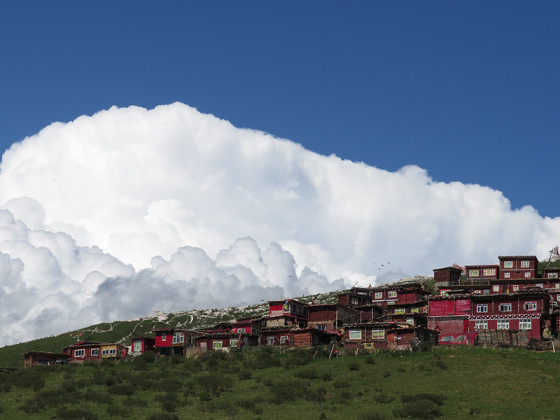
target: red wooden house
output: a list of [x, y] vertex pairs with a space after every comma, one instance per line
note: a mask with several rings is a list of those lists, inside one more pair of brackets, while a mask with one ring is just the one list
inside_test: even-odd
[[513, 279], [536, 278], [538, 271], [538, 260], [536, 256], [499, 256], [499, 279]]
[[83, 362], [87, 360], [92, 360], [99, 361], [103, 359], [111, 359], [116, 360], [126, 356], [126, 348], [124, 345], [117, 343], [108, 343], [88, 342], [84, 341], [76, 344], [67, 346], [63, 349], [63, 353], [70, 356], [70, 362]]
[[433, 269], [434, 275], [434, 285], [436, 289], [440, 289], [452, 285], [458, 284], [462, 274], [462, 270], [456, 267], [450, 266], [441, 268]]
[[358, 310], [359, 317], [358, 322], [369, 322], [373, 321], [378, 320], [383, 313], [383, 308], [380, 306], [372, 304], [364, 305], [356, 307], [357, 312]]
[[155, 341], [157, 340], [153, 337], [136, 337], [131, 340], [131, 345], [130, 354], [133, 356], [137, 356], [149, 351], [156, 352]]
[[473, 345], [476, 338], [476, 331], [469, 331], [469, 318], [471, 314], [471, 295], [459, 295], [436, 296], [429, 298], [428, 319], [428, 328], [439, 332], [439, 344], [444, 345]]
[[293, 344], [294, 347], [308, 347], [324, 345], [336, 344], [339, 338], [339, 334], [335, 332], [321, 330], [314, 328], [306, 328], [304, 329], [298, 329], [292, 330]]
[[414, 346], [426, 342], [433, 344], [437, 344], [437, 332], [423, 327], [416, 327], [406, 324], [382, 322], [372, 322], [345, 326], [343, 341], [345, 349], [354, 349], [361, 348], [370, 350], [375, 349], [409, 350]]
[[338, 295], [338, 304], [346, 306], [359, 306], [364, 305], [371, 304], [371, 297], [369, 293], [365, 294], [361, 293], [356, 293], [349, 291], [348, 292], [342, 293]]
[[358, 322], [359, 318], [359, 312], [352, 308], [338, 304], [322, 304], [320, 305], [310, 305], [308, 308], [308, 319], [307, 326], [326, 331], [337, 331], [342, 328], [343, 324]]
[[186, 355], [186, 348], [195, 348], [195, 340], [198, 335], [200, 335], [200, 332], [192, 331], [184, 329], [170, 327], [168, 328], [155, 329], [150, 332], [155, 333], [155, 348], [158, 354], [169, 356], [176, 354]]
[[276, 327], [272, 328], [265, 328], [261, 329], [260, 338], [260, 345], [265, 346], [289, 346], [293, 345], [293, 329], [288, 327]]
[[372, 303], [383, 307], [393, 305], [404, 305], [402, 304], [414, 305], [421, 301], [425, 301], [425, 296], [430, 294], [426, 291], [425, 291], [420, 283], [415, 282], [413, 283], [403, 283], [401, 284], [397, 283], [371, 288], [372, 298]]
[[527, 339], [542, 340], [542, 332], [545, 320], [549, 320], [550, 299], [547, 292], [538, 288], [522, 290], [516, 293], [484, 295], [486, 296], [472, 296], [472, 313], [469, 319], [469, 330], [473, 331], [488, 330], [510, 330], [526, 332]]
[[301, 327], [306, 327], [308, 312], [308, 304], [292, 299], [284, 299], [277, 301], [269, 301], [269, 309], [268, 318], [284, 317], [291, 318], [293, 325], [297, 325]]
[[255, 334], [250, 334], [242, 332], [236, 333], [223, 330], [210, 330], [198, 335], [195, 339], [195, 345], [201, 354], [208, 351], [222, 351], [239, 350], [251, 346], [257, 346], [259, 341], [259, 336]]
[[242, 333], [253, 334], [258, 335], [262, 326], [262, 317], [248, 317], [246, 318], [242, 318], [238, 319], [230, 324], [230, 328], [229, 331], [235, 334]]
[[472, 285], [482, 283], [487, 283], [491, 280], [499, 278], [499, 265], [466, 265], [465, 268], [465, 283]]

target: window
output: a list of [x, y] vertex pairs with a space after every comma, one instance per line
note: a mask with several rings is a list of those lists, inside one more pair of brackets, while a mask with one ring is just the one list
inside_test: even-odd
[[484, 277], [485, 276], [495, 276], [496, 274], [496, 269], [494, 268], [487, 268], [483, 270]]
[[480, 313], [487, 313], [488, 311], [488, 305], [486, 304], [477, 304], [477, 312]]
[[350, 329], [349, 332], [349, 339], [352, 340], [361, 340], [362, 336], [362, 331], [358, 329]]
[[142, 341], [140, 340], [135, 340], [133, 346], [133, 351], [136, 352], [141, 352], [142, 350]]
[[411, 313], [419, 313], [419, 308], [417, 307], [415, 307], [411, 309]]
[[74, 351], [74, 357], [84, 357], [85, 355], [85, 350], [83, 349], [78, 349]]
[[358, 299], [356, 298], [351, 298], [351, 305], [358, 305]]
[[385, 330], [372, 330], [372, 338], [375, 340], [380, 340], [385, 339]]
[[513, 261], [504, 261], [504, 268], [513, 268]]
[[405, 314], [405, 308], [396, 308], [395, 307], [394, 314], [398, 315]]
[[525, 310], [528, 311], [536, 311], [537, 309], [537, 302], [525, 302], [524, 307]]
[[479, 270], [477, 269], [472, 269], [470, 270], [469, 271], [469, 277], [478, 277], [479, 275]]
[[497, 323], [497, 329], [500, 330], [508, 330], [509, 328], [509, 320], [498, 320]]
[[558, 278], [558, 273], [556, 272], [548, 272], [550, 273], [546, 273], [548, 274], [548, 278]]
[[510, 303], [503, 303], [499, 305], [499, 310], [502, 312], [511, 312], [512, 308], [512, 304]]
[[504, 278], [509, 278], [511, 277], [511, 273], [507, 272], [504, 273]]
[[184, 337], [184, 333], [182, 332], [177, 332], [173, 334], [173, 336], [172, 343], [175, 344], [179, 343], [183, 343]]
[[318, 325], [315, 327], [319, 330], [326, 330], [326, 325]]
[[493, 292], [499, 292], [500, 290], [500, 285], [493, 285]]
[[560, 283], [555, 283], [554, 286], [555, 289], [559, 289], [560, 287]]
[[283, 345], [288, 345], [289, 343], [289, 337], [284, 335], [285, 336], [280, 336], [280, 344]]
[[237, 347], [239, 340], [236, 338], [231, 338], [230, 341], [230, 347]]
[[213, 340], [213, 349], [222, 349], [223, 345], [223, 340]]
[[102, 351], [102, 355], [105, 356], [109, 355], [109, 349], [103, 349]]
[[375, 292], [375, 299], [383, 299], [383, 292]]
[[475, 290], [472, 292], [475, 294], [482, 294], [482, 291], [479, 289]]
[[543, 283], [537, 283], [536, 286], [537, 287], [543, 288]]
[[246, 331], [246, 329], [244, 328], [238, 328], [237, 331], [237, 333], [245, 333]]
[[90, 351], [91, 356], [98, 356], [99, 354], [99, 349], [95, 348], [97, 349], [91, 349], [91, 353]]
[[531, 278], [532, 273], [529, 271], [528, 271], [524, 273], [525, 278]]
[[488, 321], [486, 320], [479, 320], [475, 321], [475, 329], [478, 330], [484, 329], [488, 329]]
[[515, 284], [513, 285], [512, 286], [512, 290], [515, 291], [519, 291], [519, 285]]
[[167, 335], [166, 333], [162, 333], [161, 335], [161, 339], [162, 341], [166, 341], [167, 339]]
[[397, 298], [397, 291], [388, 291], [388, 298]]
[[269, 346], [274, 345], [274, 340], [275, 342], [274, 336], [267, 336], [267, 345]]
[[521, 268], [529, 268], [530, 266], [530, 262], [528, 261], [521, 261]]
[[519, 330], [531, 330], [531, 320], [529, 320], [521, 319], [523, 320], [519, 320]]

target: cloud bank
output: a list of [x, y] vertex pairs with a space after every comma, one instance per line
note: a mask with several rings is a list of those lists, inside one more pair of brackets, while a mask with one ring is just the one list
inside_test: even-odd
[[104, 321], [148, 315], [154, 309], [166, 311], [239, 304], [378, 282], [398, 274], [430, 274], [432, 269], [457, 261], [463, 264], [494, 263], [498, 255], [529, 254], [545, 257], [560, 235], [560, 218], [543, 218], [530, 206], [514, 210], [501, 192], [479, 185], [434, 182], [424, 169], [411, 165], [392, 172], [331, 156], [318, 155], [293, 142], [255, 130], [235, 128], [232, 124], [179, 103], [148, 110], [139, 107], [113, 108], [66, 123], [55, 123], [5, 151], [0, 168], [0, 312], [15, 333], [0, 339], [0, 345]]

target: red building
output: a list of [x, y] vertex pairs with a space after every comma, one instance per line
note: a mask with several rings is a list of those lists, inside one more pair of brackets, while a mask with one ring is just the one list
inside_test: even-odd
[[155, 352], [156, 350], [155, 343], [156, 339], [153, 337], [137, 337], [132, 339], [131, 340], [131, 345], [130, 354], [133, 356], [137, 356], [142, 354], [148, 351]]
[[439, 344], [444, 345], [464, 345], [468, 344], [473, 345], [476, 338], [476, 332], [473, 330], [469, 330], [469, 318], [471, 314], [471, 295], [450, 295], [446, 296], [436, 296], [429, 299], [428, 320], [428, 328], [439, 332]]
[[383, 313], [383, 308], [380, 306], [372, 304], [364, 305], [356, 307], [357, 312], [358, 310], [359, 316], [358, 323], [377, 321], [379, 318]]
[[262, 326], [262, 318], [258, 317], [250, 317], [246, 318], [238, 319], [235, 322], [231, 323], [229, 331], [235, 334], [242, 333], [253, 334], [258, 335]]
[[355, 309], [338, 304], [323, 304], [321, 305], [310, 305], [308, 308], [308, 319], [307, 326], [310, 327], [325, 331], [337, 331], [341, 328], [343, 324], [357, 322], [359, 319], [359, 312]]
[[371, 304], [371, 295], [368, 293], [357, 293], [349, 291], [338, 295], [338, 304], [346, 306], [359, 306], [364, 305]]
[[268, 318], [283, 317], [288, 317], [292, 319], [294, 324], [302, 327], [306, 326], [308, 314], [308, 304], [291, 299], [285, 299], [277, 301], [269, 301], [269, 311]]
[[499, 279], [518, 279], [537, 278], [538, 260], [536, 256], [499, 256]]
[[371, 289], [372, 297], [372, 304], [384, 307], [398, 305], [403, 307], [406, 312], [411, 312], [413, 307], [416, 308], [423, 305], [425, 301], [425, 297], [431, 293], [425, 291], [420, 283], [414, 282], [416, 283], [398, 283], [375, 287]]
[[462, 270], [456, 267], [448, 266], [450, 267], [438, 268], [433, 270], [434, 274], [434, 287], [438, 290], [445, 287], [458, 284], [460, 280], [462, 274]]
[[178, 328], [162, 328], [153, 330], [151, 332], [155, 333], [155, 348], [158, 354], [170, 356], [176, 354], [186, 355], [186, 348], [195, 348], [195, 339], [201, 333], [199, 332]]
[[209, 351], [224, 351], [228, 352], [232, 350], [238, 350], [250, 346], [257, 346], [259, 339], [258, 335], [250, 334], [241, 332], [239, 333], [234, 333], [227, 331], [214, 330], [216, 331], [207, 331], [199, 335], [195, 339], [195, 347], [202, 353]]
[[355, 349], [360, 348], [372, 350], [378, 348], [397, 350], [409, 350], [414, 346], [426, 342], [433, 344], [437, 344], [437, 332], [423, 327], [415, 327], [405, 324], [382, 322], [374, 322], [370, 323], [362, 323], [354, 325], [346, 325], [344, 333], [343, 341], [345, 349]]
[[466, 265], [465, 268], [465, 283], [470, 285], [481, 283], [486, 283], [491, 280], [499, 278], [499, 265]]
[[80, 363], [89, 360], [99, 361], [103, 359], [109, 359], [116, 360], [126, 356], [126, 346], [116, 343], [108, 343], [88, 342], [84, 341], [76, 344], [67, 346], [63, 349], [63, 353], [70, 356], [70, 362], [78, 362]]

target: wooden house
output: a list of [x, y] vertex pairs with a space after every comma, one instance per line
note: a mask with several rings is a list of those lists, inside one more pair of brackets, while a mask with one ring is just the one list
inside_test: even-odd
[[425, 296], [430, 294], [426, 291], [425, 291], [420, 283], [415, 282], [413, 283], [396, 283], [375, 287], [371, 289], [372, 297], [372, 303], [383, 307], [393, 305], [414, 305], [421, 301], [425, 301]]
[[110, 359], [117, 360], [126, 356], [126, 348], [124, 345], [117, 343], [108, 343], [88, 342], [84, 341], [76, 344], [67, 346], [63, 349], [63, 353], [70, 356], [70, 362], [78, 362], [80, 363], [89, 360], [99, 361], [103, 359]]
[[487, 284], [490, 280], [499, 279], [499, 265], [466, 265], [465, 268], [465, 279], [464, 283], [472, 285], [483, 283]]
[[491, 330], [502, 330], [523, 332], [525, 339], [520, 342], [521, 345], [531, 339], [542, 340], [542, 332], [545, 320], [550, 320], [550, 300], [547, 292], [538, 288], [519, 290], [515, 293], [485, 295], [472, 297], [472, 313], [469, 319], [469, 329], [474, 331]]
[[469, 329], [469, 318], [471, 314], [471, 295], [457, 294], [458, 295], [436, 296], [429, 298], [428, 315], [428, 328], [439, 332], [439, 345], [473, 345], [476, 338], [476, 331]]
[[131, 340], [131, 345], [130, 354], [133, 356], [137, 356], [149, 351], [156, 352], [155, 341], [156, 339], [153, 337], [136, 337]]
[[441, 268], [433, 269], [434, 277], [434, 285], [436, 289], [440, 289], [451, 285], [455, 285], [459, 283], [462, 274], [462, 270], [456, 267], [450, 266]]
[[238, 319], [230, 324], [230, 327], [229, 331], [235, 334], [242, 333], [253, 334], [258, 335], [263, 322], [261, 317], [249, 317], [243, 318]]
[[355, 309], [338, 304], [322, 304], [320, 305], [310, 305], [308, 308], [308, 319], [307, 326], [310, 327], [325, 331], [337, 331], [342, 328], [343, 324], [358, 322], [359, 318], [359, 312]]
[[269, 309], [268, 318], [283, 317], [288, 317], [292, 319], [295, 324], [305, 328], [307, 322], [308, 312], [308, 304], [292, 299], [282, 299], [284, 300], [273, 301], [269, 301]]
[[70, 354], [60, 353], [45, 352], [35, 351], [31, 351], [24, 354], [24, 368], [26, 368], [41, 365], [46, 365], [67, 363], [70, 358]]
[[338, 295], [338, 304], [345, 306], [359, 306], [364, 305], [371, 304], [371, 295], [369, 294], [357, 293], [348, 291]]
[[377, 320], [383, 313], [383, 308], [380, 306], [372, 304], [364, 305], [356, 307], [359, 316], [358, 323], [367, 322], [371, 322]]
[[410, 350], [414, 346], [426, 342], [433, 344], [437, 344], [437, 332], [423, 327], [416, 327], [406, 324], [382, 322], [372, 322], [345, 326], [343, 341], [344, 349], [367, 349], [371, 350], [376, 349]]
[[154, 329], [151, 332], [155, 333], [155, 349], [158, 354], [169, 356], [176, 354], [186, 355], [186, 348], [195, 348], [195, 339], [201, 333], [199, 332], [178, 328], [169, 328]]
[[316, 329], [317, 328], [306, 328], [304, 329], [298, 329], [292, 330], [293, 344], [294, 347], [308, 347], [324, 345], [336, 344], [339, 338], [339, 334], [335, 332]]
[[260, 338], [260, 345], [265, 346], [289, 346], [293, 345], [293, 329], [289, 327], [274, 327], [270, 328], [265, 328], [261, 329]]
[[499, 279], [533, 279], [537, 277], [538, 271], [538, 260], [536, 256], [499, 256]]
[[204, 353], [208, 351], [223, 351], [228, 352], [232, 350], [239, 350], [251, 346], [257, 346], [259, 341], [258, 335], [245, 333], [244, 332], [236, 333], [225, 331], [216, 330], [214, 331], [207, 331], [199, 335], [195, 339], [195, 346], [199, 353]]

